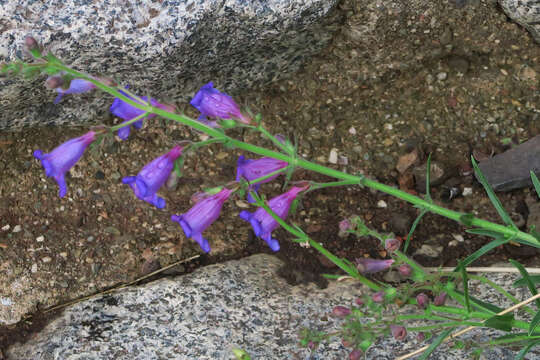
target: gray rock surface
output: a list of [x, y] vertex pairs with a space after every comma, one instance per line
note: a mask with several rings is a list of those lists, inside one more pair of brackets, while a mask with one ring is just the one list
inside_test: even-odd
[[[233, 261], [200, 269], [191, 274], [170, 279], [163, 279], [142, 286], [124, 289], [111, 295], [99, 297], [73, 305], [23, 345], [16, 344], [7, 349], [6, 354], [9, 360], [28, 359], [41, 360], [64, 359], [232, 359], [231, 347], [243, 348], [255, 359], [345, 359], [348, 352], [336, 338], [325, 342], [313, 353], [299, 347], [297, 333], [303, 327], [327, 331], [335, 330], [340, 321], [327, 316], [335, 305], [350, 305], [365, 289], [350, 281], [334, 282], [326, 289], [322, 290], [313, 285], [290, 286], [275, 274], [284, 263], [271, 255], [257, 255], [238, 261]], [[399, 342], [393, 339], [383, 339], [367, 352], [367, 359], [392, 359], [415, 349], [419, 345], [410, 334], [405, 341]], [[485, 301], [494, 301], [501, 306], [509, 305], [507, 300], [482, 284], [471, 281], [470, 291]], [[445, 345], [429, 359], [448, 360], [468, 358], [461, 350], [451, 349]], [[486, 341], [491, 336], [498, 335], [496, 331], [476, 330], [464, 337], [472, 341]], [[512, 359], [512, 352], [500, 349], [486, 351], [484, 359]], [[516, 275], [490, 275], [491, 279], [515, 293], [511, 286]], [[524, 299], [527, 292], [519, 288], [517, 296]], [[528, 359], [538, 358], [538, 353], [532, 353]], [[400, 311], [411, 311], [407, 306]], [[415, 327], [421, 323], [410, 323]]]
[[527, 141], [507, 151], [479, 163], [480, 169], [488, 181], [495, 191], [507, 191], [533, 185], [530, 176], [530, 170], [534, 171], [540, 177], [540, 134]]
[[540, 44], [540, 2], [536, 0], [498, 0], [507, 15], [519, 24], [528, 30], [536, 41]]
[[[67, 63], [82, 71], [116, 77], [122, 84], [129, 84], [143, 95], [147, 93], [163, 101], [187, 100], [204, 83], [213, 80], [218, 88], [234, 94], [278, 79], [296, 71], [303, 62], [326, 46], [338, 22], [333, 13], [337, 0], [291, 1], [274, 0], [263, 1], [226, 0], [182, 1], [119, 0], [101, 1], [72, 0], [58, 1], [0, 0], [0, 62], [23, 58], [24, 36], [31, 35]], [[86, 94], [83, 101], [74, 96], [65, 98], [58, 107], [52, 104], [55, 95], [43, 88], [43, 77], [38, 80], [24, 82], [19, 79], [0, 80], [0, 96], [3, 114], [0, 118], [0, 129], [11, 129], [26, 125], [63, 124], [75, 124], [98, 122], [106, 115], [111, 102], [110, 98]]]

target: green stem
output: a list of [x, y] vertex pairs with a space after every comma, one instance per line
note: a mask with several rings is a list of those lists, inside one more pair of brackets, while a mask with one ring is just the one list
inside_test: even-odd
[[427, 331], [444, 328], [448, 327], [465, 326], [475, 326], [480, 327], [484, 325], [482, 323], [467, 321], [456, 321], [454, 322], [440, 323], [440, 324], [424, 326], [414, 327], [407, 327], [407, 330], [414, 331]]
[[113, 132], [119, 129], [132, 124], [135, 122], [140, 120], [147, 116], [150, 113], [146, 112], [134, 118], [115, 126], [110, 127], [110, 131]]

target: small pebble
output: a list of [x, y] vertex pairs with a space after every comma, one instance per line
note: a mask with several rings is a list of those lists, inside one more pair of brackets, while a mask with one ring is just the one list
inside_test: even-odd
[[31, 267], [31, 271], [32, 273], [36, 273], [38, 268], [36, 263], [33, 263]]
[[0, 297], [0, 304], [4, 306], [9, 306], [13, 305], [13, 303], [11, 299], [12, 298], [4, 297]]
[[48, 256], [44, 257], [43, 256], [42, 260], [44, 263], [48, 263], [52, 261], [52, 258]]
[[382, 208], [387, 208], [387, 203], [383, 200], [379, 200], [377, 203], [377, 207]]
[[472, 195], [473, 189], [470, 187], [465, 187], [463, 190], [462, 194], [463, 196], [467, 196]]
[[355, 128], [354, 127], [350, 127], [352, 128], [349, 128], [348, 132], [352, 135], [356, 135], [357, 132]]
[[42, 235], [36, 238], [37, 243], [38, 242], [43, 242], [44, 240], [44, 236]]
[[10, 225], [8, 224], [4, 226], [1, 228], [3, 231], [6, 231], [10, 229]]
[[453, 238], [457, 241], [460, 242], [464, 242], [464, 237], [460, 234], [452, 234]]
[[447, 79], [447, 74], [446, 72], [442, 72], [437, 74], [437, 78], [439, 81], [443, 81]]
[[331, 148], [330, 154], [328, 160], [329, 163], [333, 164], [337, 164], [338, 160], [338, 154], [337, 149], [333, 148], [332, 150]]
[[12, 232], [15, 233], [17, 233], [21, 231], [22, 229], [23, 228], [19, 225], [17, 225], [13, 228]]

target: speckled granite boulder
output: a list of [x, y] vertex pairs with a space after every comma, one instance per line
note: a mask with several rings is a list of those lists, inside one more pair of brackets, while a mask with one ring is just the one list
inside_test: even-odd
[[[22, 46], [26, 35], [30, 34], [67, 63], [78, 69], [94, 74], [106, 74], [144, 93], [148, 92], [161, 100], [174, 101], [189, 98], [203, 84], [212, 79], [220, 89], [234, 94], [275, 80], [293, 73], [305, 60], [321, 50], [328, 42], [337, 24], [334, 8], [338, 0], [316, 0], [312, 1], [288, 0], [251, 1], [240, 0], [162, 1], [139, 0], [135, 1], [119, 0], [95, 1], [77, 0], [47, 1], [12, 0], [0, 2], [0, 62], [13, 60], [24, 55]], [[77, 124], [101, 121], [112, 99], [93, 95], [84, 96], [84, 102], [67, 96], [58, 107], [53, 105], [54, 94], [44, 90], [42, 80], [24, 83], [20, 79], [0, 80], [0, 102], [3, 114], [0, 118], [0, 129], [11, 129], [26, 125], [63, 124]]]
[[540, 2], [537, 0], [498, 0], [507, 15], [519, 24], [528, 30], [536, 41], [536, 42], [540, 43]]
[[[12, 360], [93, 359], [232, 359], [231, 347], [243, 348], [255, 359], [346, 359], [348, 352], [337, 338], [324, 343], [313, 353], [298, 347], [298, 331], [303, 327], [328, 331], [334, 330], [339, 321], [327, 316], [334, 305], [350, 305], [365, 289], [350, 281], [332, 283], [323, 291], [314, 285], [290, 286], [275, 273], [284, 264], [275, 257], [263, 254], [200, 269], [191, 274], [171, 279], [164, 279], [138, 287], [127, 288], [109, 296], [99, 297], [71, 306], [24, 345], [16, 344], [7, 349], [7, 357]], [[389, 360], [418, 348], [418, 344], [410, 334], [402, 343], [388, 337], [373, 347], [367, 353], [367, 359]], [[508, 302], [482, 285], [471, 282], [470, 291], [486, 301], [498, 301], [502, 307]], [[462, 352], [444, 346], [429, 359], [448, 360], [468, 358]], [[512, 352], [494, 348], [484, 354], [487, 360], [513, 359]], [[469, 341], [485, 341], [497, 333], [481, 330], [467, 334]], [[508, 276], [491, 276], [492, 280], [510, 289], [515, 275]], [[539, 353], [531, 353], [530, 359], [538, 358]], [[520, 290], [517, 296], [523, 298], [526, 293]]]

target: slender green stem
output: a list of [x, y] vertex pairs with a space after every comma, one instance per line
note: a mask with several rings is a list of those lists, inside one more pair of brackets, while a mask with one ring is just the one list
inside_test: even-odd
[[287, 147], [282, 143], [273, 135], [266, 130], [263, 126], [260, 125], [255, 128], [259, 131], [266, 137], [270, 140], [271, 140], [274, 145], [286, 153], [290, 153]]
[[484, 325], [483, 324], [478, 322], [464, 321], [457, 321], [453, 322], [441, 323], [438, 324], [425, 326], [413, 327], [407, 327], [407, 330], [414, 331], [427, 331], [444, 328], [450, 327], [463, 326], [475, 326], [479, 327]]
[[352, 180], [344, 180], [342, 181], [337, 181], [333, 182], [321, 183], [312, 182], [312, 186], [310, 188], [307, 192], [330, 187], [344, 186], [349, 185], [355, 185], [360, 183], [360, 181]]
[[134, 118], [124, 122], [118, 125], [110, 127], [110, 131], [113, 132], [119, 129], [130, 125], [144, 118], [149, 114], [148, 112], [144, 112], [144, 113]]

